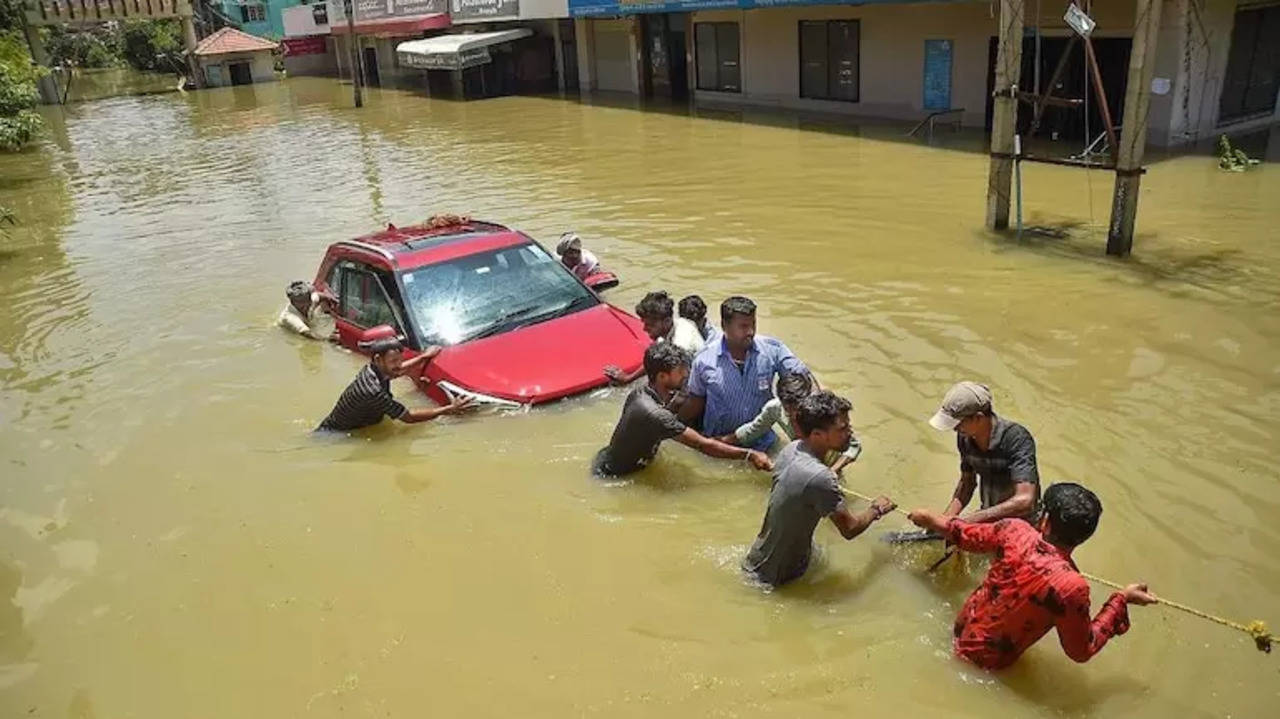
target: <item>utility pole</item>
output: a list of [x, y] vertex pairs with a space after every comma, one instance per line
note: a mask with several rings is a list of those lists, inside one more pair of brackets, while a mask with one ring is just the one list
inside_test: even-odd
[[361, 81], [363, 74], [363, 68], [356, 42], [357, 38], [354, 26], [354, 0], [344, 0], [344, 10], [346, 17], [348, 33], [349, 61], [352, 77], [354, 104], [359, 109], [363, 104], [361, 88]]
[[1126, 256], [1131, 252], [1145, 145], [1156, 47], [1160, 18], [1161, 0], [1136, 0], [1134, 33], [1129, 65], [1119, 151], [1116, 162], [1114, 196], [1106, 249], [1107, 255]]
[[998, 52], [995, 70], [989, 182], [987, 197], [986, 228], [995, 230], [1008, 228], [1009, 219], [1015, 133], [1017, 121], [1017, 100], [1013, 91], [1020, 79], [1024, 16], [1024, 0], [1000, 0]]

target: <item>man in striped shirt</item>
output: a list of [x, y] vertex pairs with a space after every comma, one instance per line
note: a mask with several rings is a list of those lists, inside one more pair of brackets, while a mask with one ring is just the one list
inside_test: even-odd
[[384, 416], [412, 424], [431, 420], [443, 415], [456, 413], [471, 405], [471, 398], [458, 398], [448, 405], [441, 407], [409, 409], [395, 399], [390, 390], [390, 380], [431, 361], [442, 349], [437, 346], [430, 346], [421, 354], [408, 361], [402, 359], [403, 346], [399, 339], [389, 338], [361, 344], [360, 349], [370, 352], [371, 360], [343, 392], [330, 414], [319, 425], [318, 430], [337, 431], [351, 431], [379, 423]]

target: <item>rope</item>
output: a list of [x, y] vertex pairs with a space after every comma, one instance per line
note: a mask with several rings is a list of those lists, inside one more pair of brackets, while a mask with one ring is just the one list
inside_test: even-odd
[[[1158, 603], [1193, 616], [1248, 634], [1253, 640], [1258, 650], [1270, 654], [1273, 643], [1280, 641], [1280, 638], [1272, 634], [1263, 620], [1256, 620], [1245, 624], [1221, 617], [1169, 599], [1159, 598]], [[1088, 580], [1116, 590], [1124, 590], [1124, 586], [1110, 580], [1080, 571], [1081, 576]], [[871, 503], [874, 499], [840, 485], [841, 492], [848, 496]], [[910, 513], [896, 507], [893, 512], [907, 517]]]

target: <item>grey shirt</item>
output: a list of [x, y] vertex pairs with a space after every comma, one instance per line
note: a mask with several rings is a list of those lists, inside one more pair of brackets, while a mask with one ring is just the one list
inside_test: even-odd
[[804, 440], [796, 440], [784, 447], [776, 458], [772, 487], [762, 527], [743, 564], [743, 569], [752, 574], [761, 582], [776, 586], [798, 578], [807, 570], [812, 548], [812, 537], [819, 521], [837, 510], [844, 501], [834, 473], [808, 451]]
[[646, 384], [633, 390], [625, 401], [620, 419], [607, 446], [597, 455], [594, 468], [596, 474], [618, 476], [641, 469], [654, 458], [662, 441], [673, 438], [683, 433], [686, 427], [673, 412], [663, 405], [656, 392], [650, 385]]
[[1024, 426], [992, 414], [992, 431], [988, 449], [980, 450], [974, 441], [963, 435], [957, 434], [957, 446], [960, 457], [960, 469], [962, 473], [970, 472], [978, 475], [981, 507], [985, 509], [995, 506], [1014, 496], [1017, 483], [1029, 483], [1035, 485], [1035, 508], [1025, 518], [1033, 522], [1038, 516], [1040, 490], [1034, 438]]

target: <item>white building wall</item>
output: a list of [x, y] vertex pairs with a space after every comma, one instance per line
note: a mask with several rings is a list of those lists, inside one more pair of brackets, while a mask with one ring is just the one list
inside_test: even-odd
[[313, 7], [309, 5], [300, 5], [283, 9], [281, 13], [285, 37], [301, 37], [326, 34], [330, 33], [329, 24], [317, 25], [314, 21]]

